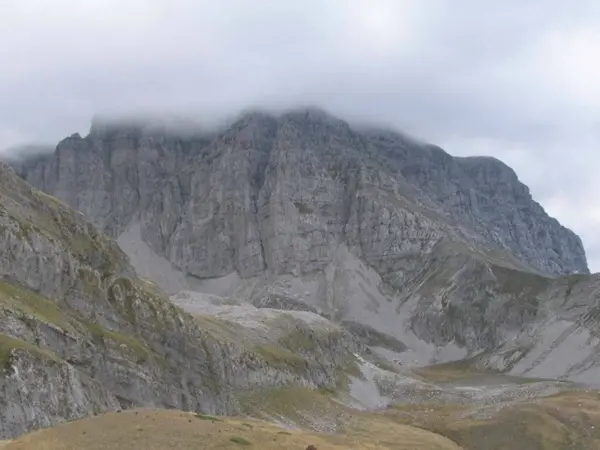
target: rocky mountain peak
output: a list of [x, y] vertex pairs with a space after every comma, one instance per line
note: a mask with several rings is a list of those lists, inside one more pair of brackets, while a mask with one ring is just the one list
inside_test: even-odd
[[[456, 158], [433, 145], [418, 143], [394, 132], [359, 131], [346, 122], [316, 108], [297, 109], [278, 115], [251, 110], [214, 136], [181, 136], [156, 129], [149, 135], [141, 122], [94, 122], [90, 135], [84, 139], [70, 138], [58, 145], [55, 157], [45, 160], [34, 168], [26, 166], [22, 176], [36, 186], [83, 210], [92, 220], [114, 236], [121, 234], [134, 217], [142, 218], [142, 236], [160, 254], [184, 271], [200, 277], [225, 275], [230, 270], [246, 273], [246, 269], [233, 262], [249, 251], [272, 271], [299, 265], [297, 256], [285, 253], [284, 263], [279, 242], [289, 233], [296, 245], [307, 246], [325, 257], [323, 262], [331, 260], [332, 249], [341, 242], [355, 249], [359, 256], [366, 250], [348, 236], [365, 237], [364, 232], [356, 228], [363, 220], [365, 202], [373, 202], [374, 212], [382, 208], [420, 217], [424, 214], [438, 230], [425, 247], [433, 245], [442, 235], [451, 236], [489, 252], [493, 248], [510, 251], [522, 265], [553, 276], [572, 272], [588, 273], [585, 255], [580, 239], [553, 219], [533, 199], [512, 169], [493, 158]], [[221, 269], [207, 271], [191, 269], [214, 258], [221, 261]], [[393, 249], [400, 244], [402, 229], [395, 229], [384, 241]], [[201, 253], [180, 248], [189, 244], [207, 249]], [[216, 241], [198, 244], [209, 236], [223, 236], [215, 248]], [[386, 202], [396, 199], [405, 205], [401, 209]], [[403, 258], [404, 252], [393, 252], [393, 258]], [[161, 223], [159, 228], [149, 223], [153, 219]], [[282, 266], [268, 267], [270, 260]], [[428, 212], [416, 212], [425, 206]]]

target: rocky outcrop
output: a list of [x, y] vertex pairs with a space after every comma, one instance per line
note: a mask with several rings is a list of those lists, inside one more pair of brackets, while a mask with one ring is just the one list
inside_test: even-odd
[[[175, 306], [151, 283], [139, 278], [116, 243], [102, 234], [78, 212], [27, 184], [5, 165], [0, 166], [0, 349], [0, 438], [12, 437], [30, 430], [104, 411], [139, 406], [174, 408], [211, 413], [233, 413], [240, 408], [236, 393], [259, 387], [264, 389], [298, 384], [311, 388], [335, 388], [345, 363], [352, 363], [353, 353], [362, 351], [360, 344], [333, 324], [322, 331], [325, 340], [318, 344], [319, 352], [302, 356], [273, 343], [267, 350], [211, 332], [206, 324]], [[307, 334], [299, 324], [299, 333]], [[282, 352], [287, 358], [277, 358]]]
[[385, 131], [357, 131], [344, 122], [317, 110], [296, 110], [278, 117], [260, 113], [247, 113], [229, 127], [213, 135], [175, 135], [141, 125], [94, 125], [86, 138], [74, 135], [61, 142], [54, 153], [22, 165], [21, 175], [33, 185], [66, 201], [111, 235], [118, 237], [135, 217], [139, 217], [143, 240], [184, 272], [200, 278], [220, 277], [234, 271], [246, 278], [270, 272], [302, 274], [323, 269], [332, 259], [337, 245], [344, 242], [354, 253], [382, 271], [394, 270], [404, 258], [429, 252], [441, 238], [464, 241], [474, 248], [508, 252], [523, 267], [551, 275], [588, 272], [581, 239], [548, 216], [511, 169], [493, 158], [454, 158], [435, 146], [416, 143], [398, 134]]
[[[256, 112], [243, 115], [235, 123], [213, 134], [180, 136], [138, 125], [93, 126], [89, 136], [69, 138], [59, 144], [54, 154], [29, 161], [20, 172], [26, 180], [77, 208], [116, 238], [136, 263], [138, 271], [156, 279], [172, 293], [186, 288], [250, 302], [255, 306], [307, 310], [344, 324], [370, 343], [374, 337], [388, 346], [372, 345], [379, 354], [411, 364], [424, 364], [504, 351], [526, 330], [530, 330], [530, 344], [540, 336], [541, 325], [565, 313], [561, 301], [548, 301], [560, 292], [551, 287], [576, 273], [590, 280], [581, 240], [547, 215], [510, 168], [494, 158], [454, 158], [435, 146], [415, 142], [399, 134], [381, 130], [360, 130], [318, 110], [297, 110], [277, 116]], [[592, 311], [596, 302], [593, 291], [582, 290], [577, 300], [584, 311]], [[568, 377], [575, 373], [570, 366], [559, 375]], [[511, 363], [528, 353], [523, 350]]]

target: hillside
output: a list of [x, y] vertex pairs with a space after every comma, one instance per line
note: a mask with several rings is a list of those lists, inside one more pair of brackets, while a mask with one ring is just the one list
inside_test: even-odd
[[252, 448], [304, 450], [311, 444], [319, 450], [350, 449], [412, 450], [417, 449], [440, 450], [500, 450], [509, 448], [529, 450], [535, 449], [554, 450], [572, 449], [579, 450], [591, 450], [600, 448], [600, 417], [598, 413], [599, 399], [598, 394], [579, 392], [558, 395], [536, 400], [508, 405], [503, 409], [496, 406], [480, 407], [453, 405], [439, 406], [428, 404], [417, 406], [399, 406], [380, 413], [355, 413], [341, 430], [327, 434], [298, 429], [289, 429], [273, 423], [249, 418], [230, 418], [173, 411], [139, 409], [103, 415], [36, 432], [0, 446], [4, 450], [22, 450], [34, 448], [41, 450], [77, 450], [83, 448], [93, 450], [147, 448], [151, 450], [171, 449], [175, 445], [182, 449], [231, 449]]
[[459, 450], [459, 446], [436, 434], [404, 425], [395, 425], [390, 421], [379, 419], [376, 423], [379, 427], [372, 430], [379, 435], [374, 443], [371, 435], [356, 432], [348, 436], [336, 435], [323, 435], [302, 431], [286, 430], [273, 424], [247, 419], [227, 419], [203, 416], [195, 416], [189, 413], [140, 410], [108, 415], [69, 424], [28, 436], [8, 445], [2, 450], [17, 450], [35, 448], [42, 450], [78, 450], [82, 448], [96, 450], [145, 448], [151, 450], [167, 450], [176, 445], [178, 449], [241, 449], [248, 448], [305, 450], [308, 445], [314, 445], [318, 450], [351, 449], [387, 449], [410, 450], [417, 448], [425, 448], [433, 450]]
[[380, 130], [359, 130], [318, 110], [301, 110], [277, 116], [254, 112], [219, 131], [183, 134], [138, 123], [94, 123], [88, 137], [74, 135], [61, 142], [53, 153], [31, 156], [0, 169], [0, 439], [13, 439], [4, 448], [171, 448], [175, 439], [182, 446], [292, 448], [352, 448], [527, 449], [599, 448], [598, 388], [600, 377], [599, 327], [600, 275], [589, 275], [580, 239], [544, 212], [510, 168], [492, 158], [454, 158], [435, 146], [417, 143], [399, 134]]
[[[108, 411], [136, 406], [175, 408], [211, 413], [234, 413], [241, 408], [236, 392], [299, 384], [307, 387], [335, 389], [345, 370], [356, 366], [355, 355], [363, 348], [350, 335], [325, 319], [320, 331], [300, 321], [289, 333], [305, 337], [303, 342], [320, 351], [302, 357], [276, 343], [255, 342], [251, 345], [242, 339], [233, 340], [213, 327], [227, 328], [217, 319], [210, 320], [191, 316], [175, 306], [153, 284], [138, 277], [115, 242], [101, 234], [77, 212], [26, 184], [3, 164], [0, 168], [0, 268], [3, 277], [0, 283], [0, 391], [0, 437], [12, 437], [33, 429]], [[281, 342], [293, 342], [293, 338], [284, 335]]]
[[[454, 158], [435, 146], [416, 142], [400, 134], [383, 130], [358, 128], [316, 109], [293, 110], [278, 116], [260, 112], [247, 113], [225, 128], [212, 132], [182, 133], [142, 123], [95, 122], [86, 138], [75, 134], [61, 142], [53, 153], [20, 161], [19, 172], [27, 181], [78, 209], [119, 242], [139, 274], [156, 281], [169, 295], [188, 289], [258, 306], [312, 311], [341, 324], [366, 326], [401, 342], [405, 350], [384, 356], [409, 364], [424, 365], [483, 354], [505, 355], [491, 363], [503, 370], [588, 380], [596, 378], [596, 361], [588, 356], [594, 351], [594, 321], [578, 321], [595, 307], [598, 281], [589, 277], [581, 239], [547, 215], [510, 168], [494, 158]], [[548, 372], [542, 362], [556, 348], [575, 357]], [[538, 348], [527, 359], [524, 354], [532, 347]]]

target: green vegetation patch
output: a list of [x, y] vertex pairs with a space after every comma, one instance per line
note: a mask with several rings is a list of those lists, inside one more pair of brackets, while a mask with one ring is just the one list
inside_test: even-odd
[[497, 266], [494, 266], [492, 270], [498, 281], [500, 292], [517, 296], [521, 296], [525, 295], [534, 296], [538, 295], [549, 286], [551, 279], [533, 273], [510, 269]]
[[223, 420], [217, 417], [212, 415], [209, 415], [197, 413], [193, 415], [198, 419], [216, 422], [222, 422]]
[[65, 210], [69, 210], [71, 208], [67, 205], [61, 200], [40, 190], [34, 189], [33, 192], [34, 196], [38, 197], [41, 201], [48, 201], [52, 203], [58, 208]]
[[306, 369], [308, 366], [308, 361], [304, 358], [286, 349], [271, 345], [260, 345], [252, 347], [253, 351], [258, 354], [268, 363], [274, 367], [285, 370], [285, 369], [299, 371]]
[[125, 345], [128, 348], [135, 352], [141, 362], [142, 362], [152, 357], [152, 352], [141, 340], [133, 336], [126, 334], [109, 330], [96, 323], [86, 321], [82, 321], [83, 324], [96, 340], [103, 340], [107, 339], [119, 344]]
[[278, 340], [279, 344], [293, 351], [306, 352], [310, 352], [318, 349], [315, 333], [318, 331], [304, 331], [303, 329], [297, 328]]
[[245, 344], [248, 337], [247, 332], [241, 325], [223, 319], [208, 315], [194, 315], [193, 317], [196, 323], [201, 330], [207, 333], [217, 341], [221, 341], [234, 342], [243, 345]]
[[378, 356], [374, 356], [371, 362], [381, 369], [384, 370], [395, 373], [398, 373], [399, 369], [399, 366], [391, 362], [384, 358]]
[[392, 336], [381, 332], [367, 325], [352, 321], [346, 321], [341, 323], [352, 335], [361, 339], [367, 345], [386, 348], [399, 353], [404, 351], [407, 349], [406, 345], [399, 340]]
[[39, 227], [33, 222], [22, 217], [16, 216], [7, 211], [3, 211], [10, 219], [17, 228], [16, 233], [17, 238], [22, 241], [30, 241], [33, 234], [38, 234], [43, 236], [52, 242], [54, 242], [57, 237], [55, 227], [51, 226], [52, 230], [48, 231]]
[[436, 382], [450, 382], [470, 378], [483, 376], [498, 373], [498, 372], [490, 370], [480, 370], [476, 368], [478, 357], [470, 357], [462, 360], [440, 363], [420, 368], [412, 369], [416, 375], [420, 376], [429, 381]]
[[567, 283], [567, 287], [566, 296], [569, 297], [577, 284], [589, 281], [590, 277], [588, 275], [580, 274], [574, 274], [566, 277]]
[[364, 376], [358, 362], [354, 356], [348, 358], [345, 362], [341, 364], [336, 376], [336, 384], [334, 389], [321, 389], [330, 395], [337, 396], [341, 394], [348, 394], [350, 391], [350, 376], [364, 380]]
[[0, 305], [9, 310], [19, 312], [27, 316], [33, 317], [37, 321], [53, 325], [65, 331], [75, 333], [88, 331], [94, 339], [108, 339], [118, 344], [122, 344], [133, 351], [141, 362], [149, 358], [153, 352], [136, 336], [108, 330], [100, 325], [81, 318], [73, 312], [69, 312], [68, 308], [60, 305], [26, 288], [0, 281]]
[[58, 357], [52, 353], [44, 350], [34, 345], [19, 339], [16, 339], [5, 334], [0, 333], [0, 374], [5, 373], [10, 367], [10, 361], [13, 349], [21, 349], [27, 351], [38, 357], [48, 360], [59, 361]]
[[239, 399], [244, 414], [258, 418], [280, 416], [289, 419], [298, 426], [311, 425], [310, 417], [316, 420], [321, 417], [327, 417], [332, 420], [348, 410], [328, 393], [322, 390], [316, 390], [298, 386], [287, 386], [287, 387], [268, 389], [253, 389], [240, 393]]
[[252, 444], [250, 441], [242, 437], [236, 436], [230, 438], [230, 441], [237, 444], [245, 446], [251, 446]]
[[64, 330], [74, 330], [67, 316], [56, 303], [51, 301], [40, 295], [26, 288], [4, 282], [0, 282], [0, 304], [12, 309], [20, 311], [23, 313], [30, 315], [43, 322], [52, 324]]

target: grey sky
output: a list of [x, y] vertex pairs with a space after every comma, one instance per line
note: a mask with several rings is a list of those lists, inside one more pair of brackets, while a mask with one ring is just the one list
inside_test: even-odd
[[512, 0], [501, 2], [474, 0], [209, 0], [0, 0], [0, 149], [26, 142], [54, 142], [75, 131], [86, 133], [93, 114], [172, 113], [217, 117], [251, 106], [288, 106], [315, 104], [346, 117], [388, 124], [437, 144], [456, 155], [493, 154], [511, 165], [548, 211], [583, 237], [592, 271], [600, 271], [600, 130], [600, 1]]

